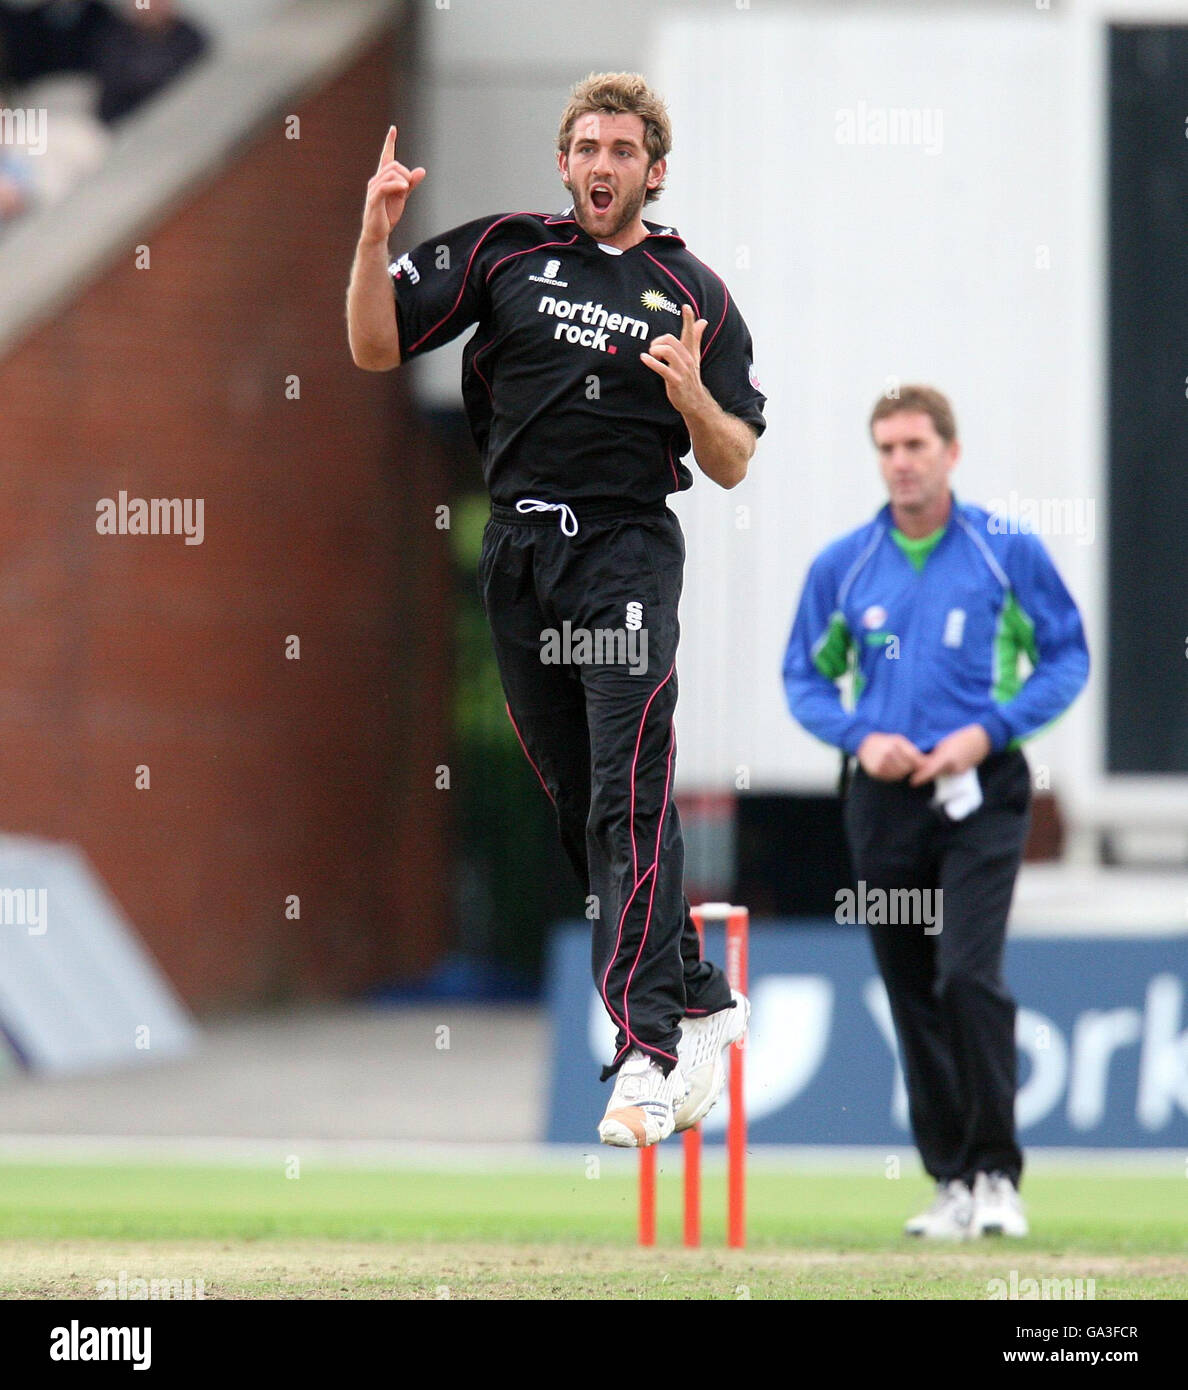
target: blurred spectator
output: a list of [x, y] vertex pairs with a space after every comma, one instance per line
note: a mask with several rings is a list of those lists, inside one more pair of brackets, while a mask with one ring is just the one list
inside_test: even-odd
[[206, 50], [207, 40], [200, 30], [176, 13], [172, 0], [150, 0], [147, 9], [127, 0], [117, 10], [101, 0], [45, 0], [30, 7], [20, 7], [7, 0], [0, 0], [0, 63], [9, 83], [20, 86], [51, 72], [81, 72], [93, 74], [100, 84], [96, 114], [105, 124], [113, 124], [172, 81]]
[[[116, 9], [101, 0], [39, 0], [31, 4], [0, 0], [0, 106], [10, 119], [0, 128], [0, 225], [35, 205], [54, 202], [101, 162], [109, 140], [107, 130], [172, 81], [205, 51], [208, 42], [202, 32], [175, 12], [172, 0], [150, 0], [146, 9], [126, 0]], [[43, 126], [38, 140], [26, 133], [40, 120]], [[52, 127], [52, 140], [45, 140], [45, 125]]]

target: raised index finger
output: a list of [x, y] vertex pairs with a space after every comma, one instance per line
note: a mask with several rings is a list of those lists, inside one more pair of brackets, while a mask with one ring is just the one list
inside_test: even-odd
[[391, 125], [386, 136], [377, 172], [393, 159], [397, 135], [397, 126]]

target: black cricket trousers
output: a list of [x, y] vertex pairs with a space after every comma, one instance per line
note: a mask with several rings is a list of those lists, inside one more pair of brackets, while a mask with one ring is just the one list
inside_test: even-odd
[[858, 768], [845, 805], [845, 822], [854, 876], [870, 889], [940, 889], [940, 933], [926, 934], [921, 924], [872, 924], [867, 927], [889, 999], [905, 1076], [912, 1129], [925, 1169], [937, 1182], [958, 1179], [971, 1183], [978, 1172], [1002, 1171], [1018, 1184], [1024, 1160], [1015, 1135], [1014, 1107], [1017, 1079], [1014, 1002], [1005, 985], [1002, 970], [1010, 902], [1027, 835], [1031, 796], [1029, 767], [1022, 753], [1016, 750], [990, 755], [979, 767], [984, 799], [981, 807], [962, 821], [952, 821], [929, 805], [935, 786], [875, 780]]
[[725, 974], [702, 957], [682, 885], [684, 854], [679, 816], [673, 796], [678, 613], [686, 548], [677, 516], [661, 503], [649, 508], [580, 506], [521, 512], [495, 505], [484, 532], [478, 578], [509, 713], [521, 745], [555, 807], [562, 846], [591, 903], [593, 976], [596, 988], [617, 1030], [616, 1054], [601, 1078], [613, 1076], [632, 1047], [651, 1055], [667, 1073], [675, 1064], [682, 1016], [733, 1007]]

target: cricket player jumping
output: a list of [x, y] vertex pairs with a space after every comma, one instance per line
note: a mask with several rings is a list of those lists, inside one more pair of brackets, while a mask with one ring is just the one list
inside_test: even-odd
[[[519, 741], [555, 807], [563, 847], [593, 905], [593, 979], [617, 1033], [617, 1051], [602, 1076], [616, 1081], [598, 1132], [604, 1144], [648, 1146], [701, 1121], [725, 1085], [723, 1050], [745, 1032], [750, 1005], [702, 955], [682, 887], [684, 846], [673, 796], [678, 615], [685, 551], [681, 527], [664, 500], [694, 481], [682, 458], [691, 450], [701, 471], [727, 490], [743, 480], [764, 422], [749, 333], [722, 280], [693, 255], [673, 228], [643, 221], [642, 208], [661, 194], [672, 132], [664, 104], [636, 74], [597, 74], [578, 84], [559, 124], [558, 169], [573, 204], [558, 215], [522, 211], [482, 217], [423, 243], [389, 264], [388, 238], [427, 171], [397, 162], [393, 127], [368, 190], [346, 307], [352, 356], [361, 368], [386, 371], [477, 326], [464, 351], [462, 393], [492, 502], [479, 565], [479, 581], [508, 707]], [[553, 665], [541, 661], [544, 632], [646, 632], [647, 667], [620, 659]]]

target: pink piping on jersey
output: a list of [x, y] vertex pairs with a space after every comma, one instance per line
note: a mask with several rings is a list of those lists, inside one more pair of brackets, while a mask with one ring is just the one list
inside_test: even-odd
[[577, 240], [576, 234], [567, 241], [556, 241], [527, 248], [507, 255], [495, 263], [485, 278], [485, 282], [489, 283], [490, 279], [495, 272], [505, 261], [551, 247], [563, 247], [572, 246]]
[[[617, 958], [621, 941], [623, 924], [632, 903], [643, 884], [654, 871], [654, 865], [646, 871], [642, 878], [636, 881], [628, 897], [621, 914], [615, 950], [607, 967], [599, 991], [607, 1011], [613, 1022], [628, 1034], [627, 1048], [639, 1040], [632, 1038], [624, 1018], [617, 1013], [611, 1004], [607, 990], [610, 969]], [[624, 1003], [626, 1011], [626, 997], [624, 997]]]
[[667, 455], [669, 464], [673, 474], [674, 482], [677, 490], [679, 490], [679, 479], [675, 463], [672, 456], [672, 448], [670, 442], [667, 446]]
[[[648, 933], [653, 908], [661, 839], [671, 786], [672, 759], [675, 747], [675, 726], [670, 720], [670, 729], [665, 788], [658, 825], [652, 867], [652, 880], [644, 927], [636, 957], [629, 972], [623, 995], [625, 1019], [624, 1028], [630, 1042], [629, 1015], [629, 989], [636, 968], [642, 956]], [[626, 1044], [615, 1057], [616, 1063], [626, 1049]], [[665, 1056], [672, 1056], [659, 1049], [651, 1049]]]
[[477, 350], [471, 361], [471, 367], [482, 382], [487, 390], [493, 405], [494, 402], [493, 391], [490, 384], [478, 368], [477, 362], [480, 355], [497, 340], [493, 338]]
[[724, 298], [723, 310], [717, 326], [707, 342], [702, 346], [702, 357], [706, 354], [721, 328], [726, 316], [730, 301], [730, 296], [724, 281], [711, 267], [699, 261], [704, 268], [719, 281], [723, 288]]
[[[703, 343], [701, 350], [701, 358], [705, 356], [718, 334], [724, 322], [730, 301], [729, 293], [725, 283], [715, 271], [703, 262], [699, 262], [722, 286], [724, 297], [722, 313], [716, 326], [711, 334], [709, 339]], [[697, 302], [688, 290], [677, 277], [647, 252], [645, 252], [649, 259], [674, 280], [688, 296], [699, 318], [701, 315]]]
[[[490, 279], [495, 272], [505, 261], [547, 248], [572, 246], [577, 240], [576, 234], [567, 241], [557, 241], [530, 247], [514, 253], [510, 253], [495, 264], [485, 278], [485, 283], [489, 283]], [[493, 338], [476, 351], [471, 361], [472, 368], [483, 383], [488, 392], [489, 398], [494, 402], [493, 390], [487, 379], [479, 369], [477, 365], [478, 357], [497, 340]]]
[[505, 703], [505, 708], [523, 752], [532, 767], [551, 802], [556, 805], [555, 800], [540, 771], [528, 752], [515, 720], [511, 713], [509, 705]]
[[[606, 989], [610, 968], [618, 954], [619, 947], [621, 943], [623, 924], [632, 901], [642, 885], [643, 880], [638, 880], [635, 885], [621, 916], [615, 951], [605, 973], [600, 992], [608, 1012], [614, 1022], [625, 1030], [628, 1036], [628, 1047], [633, 1043], [643, 1046], [638, 1039], [632, 1039], [626, 1018], [620, 1018], [611, 1005]], [[555, 801], [539, 769], [529, 754], [517, 724], [510, 710], [510, 706], [505, 703], [505, 708], [522, 750], [537, 776], [543, 788], [555, 806]], [[671, 668], [669, 674], [649, 699], [649, 705], [657, 692], [672, 674]], [[649, 873], [654, 874], [656, 863], [644, 875], [645, 880]], [[624, 1011], [627, 1011], [626, 987], [624, 993]], [[651, 910], [651, 899], [649, 899], [648, 920], [650, 920]], [[671, 1056], [658, 1049], [653, 1049], [666, 1057]], [[632, 803], [634, 816], [634, 785], [632, 791]], [[644, 940], [646, 940], [647, 930], [647, 922], [645, 922]], [[634, 832], [632, 826], [633, 850], [634, 854]], [[667, 804], [667, 786], [666, 784], [665, 809]], [[643, 721], [641, 717], [641, 734]], [[634, 778], [634, 761], [633, 763], [633, 780]], [[643, 940], [640, 948], [642, 952]], [[647, 711], [645, 706], [644, 717]], [[637, 954], [636, 964], [639, 958]], [[663, 810], [661, 824], [663, 820]], [[628, 988], [630, 983], [629, 977]]]
[[479, 248], [495, 229], [505, 221], [518, 216], [532, 216], [532, 213], [515, 212], [503, 216], [491, 224], [477, 241], [469, 257], [461, 288], [453, 305], [443, 318], [406, 350], [410, 354], [418, 349], [422, 343], [448, 321], [458, 309], [465, 291], [472, 264]]
[[646, 717], [652, 703], [658, 694], [672, 676], [675, 669], [675, 661], [669, 672], [653, 691], [649, 697], [641, 716], [631, 767], [630, 784], [631, 793], [630, 798], [631, 813], [630, 818], [630, 829], [633, 857], [633, 872], [638, 886], [639, 879], [638, 858], [634, 831], [636, 770]]
[[[606, 980], [609, 975], [610, 964], [608, 964], [601, 991], [604, 1003], [613, 1022], [624, 1029], [628, 1036], [628, 1048], [633, 1042], [641, 1047], [646, 1047], [639, 1039], [632, 1039], [628, 1023], [625, 1018], [620, 1018], [611, 1006], [606, 990]], [[529, 754], [515, 720], [511, 713], [509, 705], [505, 704], [505, 708], [522, 750], [537, 776], [550, 801], [556, 806], [555, 801], [539, 769]], [[656, 864], [654, 863], [649, 870], [645, 872], [644, 879], [637, 881], [625, 907], [619, 926], [619, 939], [616, 943], [616, 950], [611, 962], [611, 964], [618, 953], [618, 947], [621, 940], [623, 922], [632, 901], [649, 874], [654, 875]], [[671, 1055], [659, 1049], [652, 1049], [669, 1058]], [[626, 987], [624, 993], [625, 1014], [627, 1010]], [[650, 921], [651, 907], [651, 899], [649, 901], [648, 918]], [[645, 923], [644, 939], [646, 939], [647, 929], [647, 924]], [[667, 803], [667, 787], [666, 785], [665, 808]], [[654, 894], [654, 877], [653, 879], [653, 896]], [[643, 943], [641, 940], [641, 953]], [[637, 954], [636, 964], [639, 958]], [[633, 964], [632, 973], [635, 969]], [[630, 983], [629, 977], [628, 988]]]
[[[670, 732], [668, 772], [653, 862], [641, 877], [638, 870], [638, 857], [634, 826], [636, 771], [644, 727], [649, 709], [656, 696], [671, 678], [675, 670], [675, 661], [668, 673], [652, 692], [642, 713], [631, 767], [630, 826], [635, 884], [621, 914], [614, 951], [605, 971], [600, 992], [609, 1014], [623, 1029], [627, 1036], [627, 1042], [616, 1056], [615, 1061], [634, 1043], [639, 1046], [639, 1040], [632, 1038], [629, 1025], [629, 1005], [628, 994], [632, 976], [642, 954], [649, 930], [655, 887], [655, 877], [659, 856], [659, 839], [667, 807], [673, 742], [673, 737]], [[620, 1020], [610, 1004], [607, 986], [611, 967], [619, 955], [626, 916], [638, 890], [650, 873], [653, 880], [649, 903], [639, 947], [623, 990], [624, 1018]], [[648, 1049], [666, 1057], [671, 1056], [659, 1049]]]
[[678, 278], [660, 262], [648, 252], [644, 251], [644, 255], [678, 285], [691, 303], [697, 317], [702, 317], [697, 299]]

